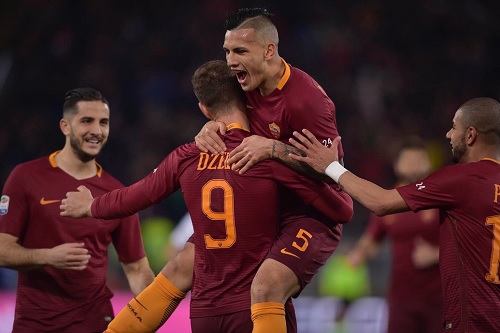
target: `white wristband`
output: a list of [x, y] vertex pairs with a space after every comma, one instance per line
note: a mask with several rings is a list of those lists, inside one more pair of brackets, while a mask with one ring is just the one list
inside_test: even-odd
[[348, 170], [343, 167], [338, 161], [334, 161], [326, 168], [325, 173], [328, 176], [338, 183], [338, 181], [340, 177], [343, 173], [347, 172]]

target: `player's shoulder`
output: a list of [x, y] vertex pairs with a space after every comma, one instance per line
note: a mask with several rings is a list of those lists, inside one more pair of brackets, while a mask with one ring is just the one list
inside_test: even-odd
[[491, 160], [484, 159], [476, 162], [458, 163], [445, 166], [437, 171], [441, 174], [460, 174], [462, 177], [464, 174], [473, 175], [475, 174], [480, 175], [484, 172], [492, 169], [500, 172], [499, 163]]
[[47, 156], [45, 156], [21, 163], [14, 167], [12, 173], [23, 174], [28, 174], [37, 172], [42, 169], [48, 169], [51, 167], [49, 159]]
[[466, 175], [470, 175], [477, 178], [484, 179], [498, 179], [500, 176], [500, 162], [492, 159], [487, 158], [476, 162], [468, 163], [461, 163], [463, 171]]
[[289, 81], [290, 85], [301, 85], [301, 86], [313, 88], [316, 81], [313, 79], [311, 75], [300, 69], [292, 66], [290, 64], [290, 76]]
[[124, 187], [124, 184], [112, 175], [103, 169], [101, 169], [101, 172], [99, 178], [98, 178], [101, 183], [108, 189], [112, 189]]
[[[478, 161], [480, 162], [459, 163], [447, 165], [435, 171], [423, 181], [431, 181], [440, 184], [448, 183], [449, 184], [454, 184], [459, 187], [463, 182], [464, 179], [474, 182], [472, 179], [484, 178], [491, 173], [490, 166], [483, 163], [484, 162]], [[494, 175], [500, 175], [500, 168], [497, 168], [498, 172]]]
[[309, 100], [313, 101], [320, 97], [330, 101], [329, 97], [323, 88], [312, 76], [300, 69], [290, 66], [290, 77], [287, 83], [284, 87], [283, 92], [290, 97], [310, 96]]
[[198, 148], [194, 142], [190, 142], [177, 147], [166, 156], [161, 162], [160, 167], [171, 171], [174, 169], [181, 170], [185, 168], [195, 162], [195, 161], [201, 153], [201, 152]]
[[173, 152], [186, 155], [188, 156], [193, 155], [198, 155], [200, 151], [197, 147], [195, 143], [196, 142], [190, 142], [185, 144], [178, 146], [180, 147], [175, 148]]

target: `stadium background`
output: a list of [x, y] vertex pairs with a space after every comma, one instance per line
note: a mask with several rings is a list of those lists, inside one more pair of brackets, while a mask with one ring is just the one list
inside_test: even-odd
[[[196, 67], [205, 61], [224, 58], [222, 24], [226, 14], [240, 7], [264, 6], [274, 13], [280, 36], [279, 53], [291, 64], [306, 71], [318, 81], [336, 104], [338, 125], [346, 152], [345, 162], [348, 169], [367, 179], [388, 187], [395, 181], [390, 161], [396, 145], [405, 135], [416, 134], [426, 139], [436, 168], [450, 162], [450, 146], [445, 137], [455, 111], [465, 100], [486, 95], [500, 100], [500, 2], [463, 0], [371, 1], [243, 1], [231, 0], [193, 1], [105, 1], [23, 0], [0, 3], [0, 187], [16, 164], [53, 152], [64, 144], [58, 127], [64, 91], [81, 86], [91, 86], [101, 90], [111, 104], [111, 137], [99, 160], [105, 169], [126, 184], [131, 184], [150, 172], [173, 147], [192, 140], [205, 121], [198, 109], [190, 84], [190, 77]], [[178, 193], [161, 204], [140, 214], [152, 227], [145, 231], [145, 242], [153, 245], [151, 255], [162, 266], [162, 250], [166, 245], [169, 231], [185, 212], [182, 195]], [[387, 247], [368, 267], [370, 275], [370, 295], [384, 295], [389, 265]], [[357, 238], [366, 225], [368, 212], [356, 204], [354, 220], [346, 226], [340, 254]], [[116, 262], [110, 269], [110, 279], [113, 289], [120, 290], [126, 286]], [[13, 273], [0, 269], [0, 288], [11, 290], [15, 284]], [[317, 278], [305, 294], [321, 297]]]

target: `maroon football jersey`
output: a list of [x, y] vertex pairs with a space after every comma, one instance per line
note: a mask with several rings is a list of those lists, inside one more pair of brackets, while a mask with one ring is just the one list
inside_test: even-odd
[[497, 161], [484, 159], [478, 162], [458, 164], [446, 167], [434, 173], [422, 181], [399, 188], [398, 191], [411, 209], [417, 211], [432, 208], [440, 208], [440, 262], [444, 309], [444, 321], [446, 332], [500, 332], [500, 281], [498, 273], [500, 254], [500, 167]]
[[15, 332], [89, 332], [103, 331], [114, 315], [112, 309], [110, 300], [113, 295], [106, 285], [106, 279], [108, 267], [108, 247], [112, 241], [117, 251], [121, 262], [131, 262], [145, 257], [141, 236], [138, 215], [127, 218], [104, 221], [92, 218], [76, 219], [60, 216], [60, 202], [69, 191], [75, 191], [80, 184], [88, 187], [95, 196], [123, 186], [117, 180], [104, 171], [98, 165], [98, 174], [90, 179], [78, 180], [58, 168], [54, 158], [57, 152], [49, 156], [18, 165], [9, 176], [4, 186], [0, 214], [0, 232], [9, 234], [19, 237], [19, 244], [26, 248], [50, 248], [67, 242], [83, 242], [92, 258], [84, 271], [78, 271], [58, 269], [48, 266], [26, 271], [19, 271], [14, 328]]
[[[194, 231], [195, 257], [194, 276], [191, 299], [191, 317], [200, 317], [226, 314], [250, 309], [250, 288], [253, 278], [261, 263], [265, 258], [279, 231], [279, 197], [283, 186], [297, 194], [303, 201], [302, 205], [312, 204], [318, 209], [325, 208], [325, 214], [348, 221], [352, 214], [352, 201], [330, 188], [327, 184], [301, 176], [284, 165], [270, 160], [259, 163], [243, 175], [234, 172], [226, 162], [229, 154], [216, 155], [200, 152], [193, 142], [178, 148], [168, 155], [156, 169], [146, 177], [128, 188], [117, 190], [96, 199], [92, 205], [92, 216], [107, 217], [128, 214], [162, 201], [181, 187], [193, 223]], [[229, 151], [235, 148], [250, 132], [236, 128], [229, 131], [223, 138]], [[337, 207], [332, 209], [326, 206]]]
[[[335, 105], [322, 88], [312, 77], [299, 69], [292, 67], [282, 59], [285, 66], [285, 72], [276, 89], [268, 95], [262, 96], [258, 89], [246, 93], [248, 99], [247, 112], [252, 133], [261, 136], [282, 141], [289, 145], [289, 138], [293, 137], [293, 131], [300, 131], [305, 128], [309, 130], [326, 146], [330, 146], [332, 142], [339, 134], [337, 129]], [[303, 211], [296, 196], [286, 194], [282, 199], [283, 209], [281, 222], [285, 224], [298, 218], [307, 216], [312, 217], [328, 225], [331, 221], [325, 220], [320, 216], [316, 216], [314, 210]], [[343, 158], [344, 154], [340, 142], [339, 147], [339, 157]], [[334, 183], [332, 186], [337, 187]]]
[[[299, 132], [303, 129], [309, 129], [324, 146], [329, 146], [338, 135], [335, 105], [322, 88], [314, 79], [304, 72], [291, 66], [282, 60], [285, 65], [285, 72], [276, 89], [270, 95], [262, 96], [258, 89], [247, 92], [248, 104], [248, 115], [252, 133], [265, 137], [279, 140], [289, 145], [289, 138], [293, 137], [293, 131]], [[344, 156], [341, 144], [339, 144], [339, 158]]]
[[418, 213], [406, 212], [379, 217], [372, 213], [366, 233], [370, 235], [376, 242], [381, 242], [387, 237], [390, 241], [391, 247], [392, 263], [390, 281], [388, 291], [388, 300], [404, 300], [426, 305], [441, 303], [441, 287], [438, 263], [424, 269], [415, 267], [412, 257], [416, 243], [421, 239], [436, 247], [439, 245], [439, 213], [436, 209], [423, 211]]

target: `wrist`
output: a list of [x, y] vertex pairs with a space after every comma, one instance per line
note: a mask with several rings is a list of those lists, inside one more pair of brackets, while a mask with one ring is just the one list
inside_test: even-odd
[[278, 141], [273, 139], [271, 139], [271, 144], [270, 159], [276, 159], [278, 155]]
[[44, 249], [40, 249], [34, 250], [38, 253], [35, 256], [34, 264], [45, 266], [46, 265], [50, 265], [50, 249], [48, 248], [42, 248]]
[[325, 174], [331, 178], [336, 182], [338, 183], [338, 181], [341, 175], [348, 171], [348, 170], [341, 165], [338, 161], [333, 161], [325, 170]]

